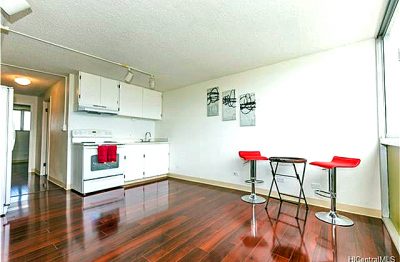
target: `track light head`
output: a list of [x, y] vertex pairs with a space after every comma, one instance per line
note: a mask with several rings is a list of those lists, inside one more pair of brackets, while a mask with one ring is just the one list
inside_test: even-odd
[[134, 76], [133, 74], [133, 70], [130, 68], [129, 67], [126, 75], [124, 79], [126, 83], [130, 83], [132, 80]]
[[0, 2], [0, 6], [1, 8], [7, 15], [12, 16], [16, 14], [24, 11], [28, 11], [31, 8], [29, 3], [27, 1], [23, 0], [3, 0], [1, 1]]

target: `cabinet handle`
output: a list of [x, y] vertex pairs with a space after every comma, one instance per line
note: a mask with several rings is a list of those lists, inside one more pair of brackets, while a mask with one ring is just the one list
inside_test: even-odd
[[93, 107], [102, 108], [108, 108], [106, 106], [98, 105], [93, 105]]

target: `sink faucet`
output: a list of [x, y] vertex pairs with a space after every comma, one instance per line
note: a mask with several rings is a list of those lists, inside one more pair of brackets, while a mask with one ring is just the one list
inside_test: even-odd
[[[144, 141], [149, 142], [151, 137], [151, 133], [150, 132], [146, 132], [145, 135]], [[149, 138], [147, 138], [147, 135], [149, 135]]]

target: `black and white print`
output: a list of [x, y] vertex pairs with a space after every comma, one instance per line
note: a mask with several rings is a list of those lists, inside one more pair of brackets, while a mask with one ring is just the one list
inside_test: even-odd
[[219, 87], [214, 87], [207, 90], [207, 115], [208, 117], [213, 116], [218, 116], [219, 114]]
[[225, 121], [229, 121], [236, 120], [236, 94], [235, 89], [231, 89], [233, 90], [230, 90], [222, 92], [222, 120]]
[[256, 106], [255, 93], [247, 93], [240, 96], [240, 126], [255, 126], [255, 112]]

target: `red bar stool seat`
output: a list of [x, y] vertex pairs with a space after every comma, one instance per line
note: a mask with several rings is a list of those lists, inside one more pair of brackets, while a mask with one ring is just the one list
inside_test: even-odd
[[263, 161], [268, 160], [268, 158], [261, 155], [260, 151], [239, 151], [239, 155], [242, 159], [246, 161], [250, 161], [250, 176], [251, 190], [251, 194], [242, 196], [241, 199], [246, 202], [254, 204], [260, 204], [266, 202], [266, 199], [260, 196], [256, 195], [255, 189], [255, 185], [257, 181], [256, 176], [256, 162], [259, 161]]
[[356, 158], [351, 158], [336, 156], [329, 162], [321, 162], [319, 161], [311, 162], [310, 165], [318, 166], [325, 169], [328, 169], [329, 180], [329, 193], [321, 190], [316, 190], [315, 193], [321, 196], [331, 198], [331, 208], [329, 212], [318, 212], [314, 215], [320, 220], [330, 224], [342, 226], [351, 226], [355, 223], [352, 220], [344, 216], [337, 214], [336, 207], [336, 168], [355, 168], [360, 164], [361, 160]]

